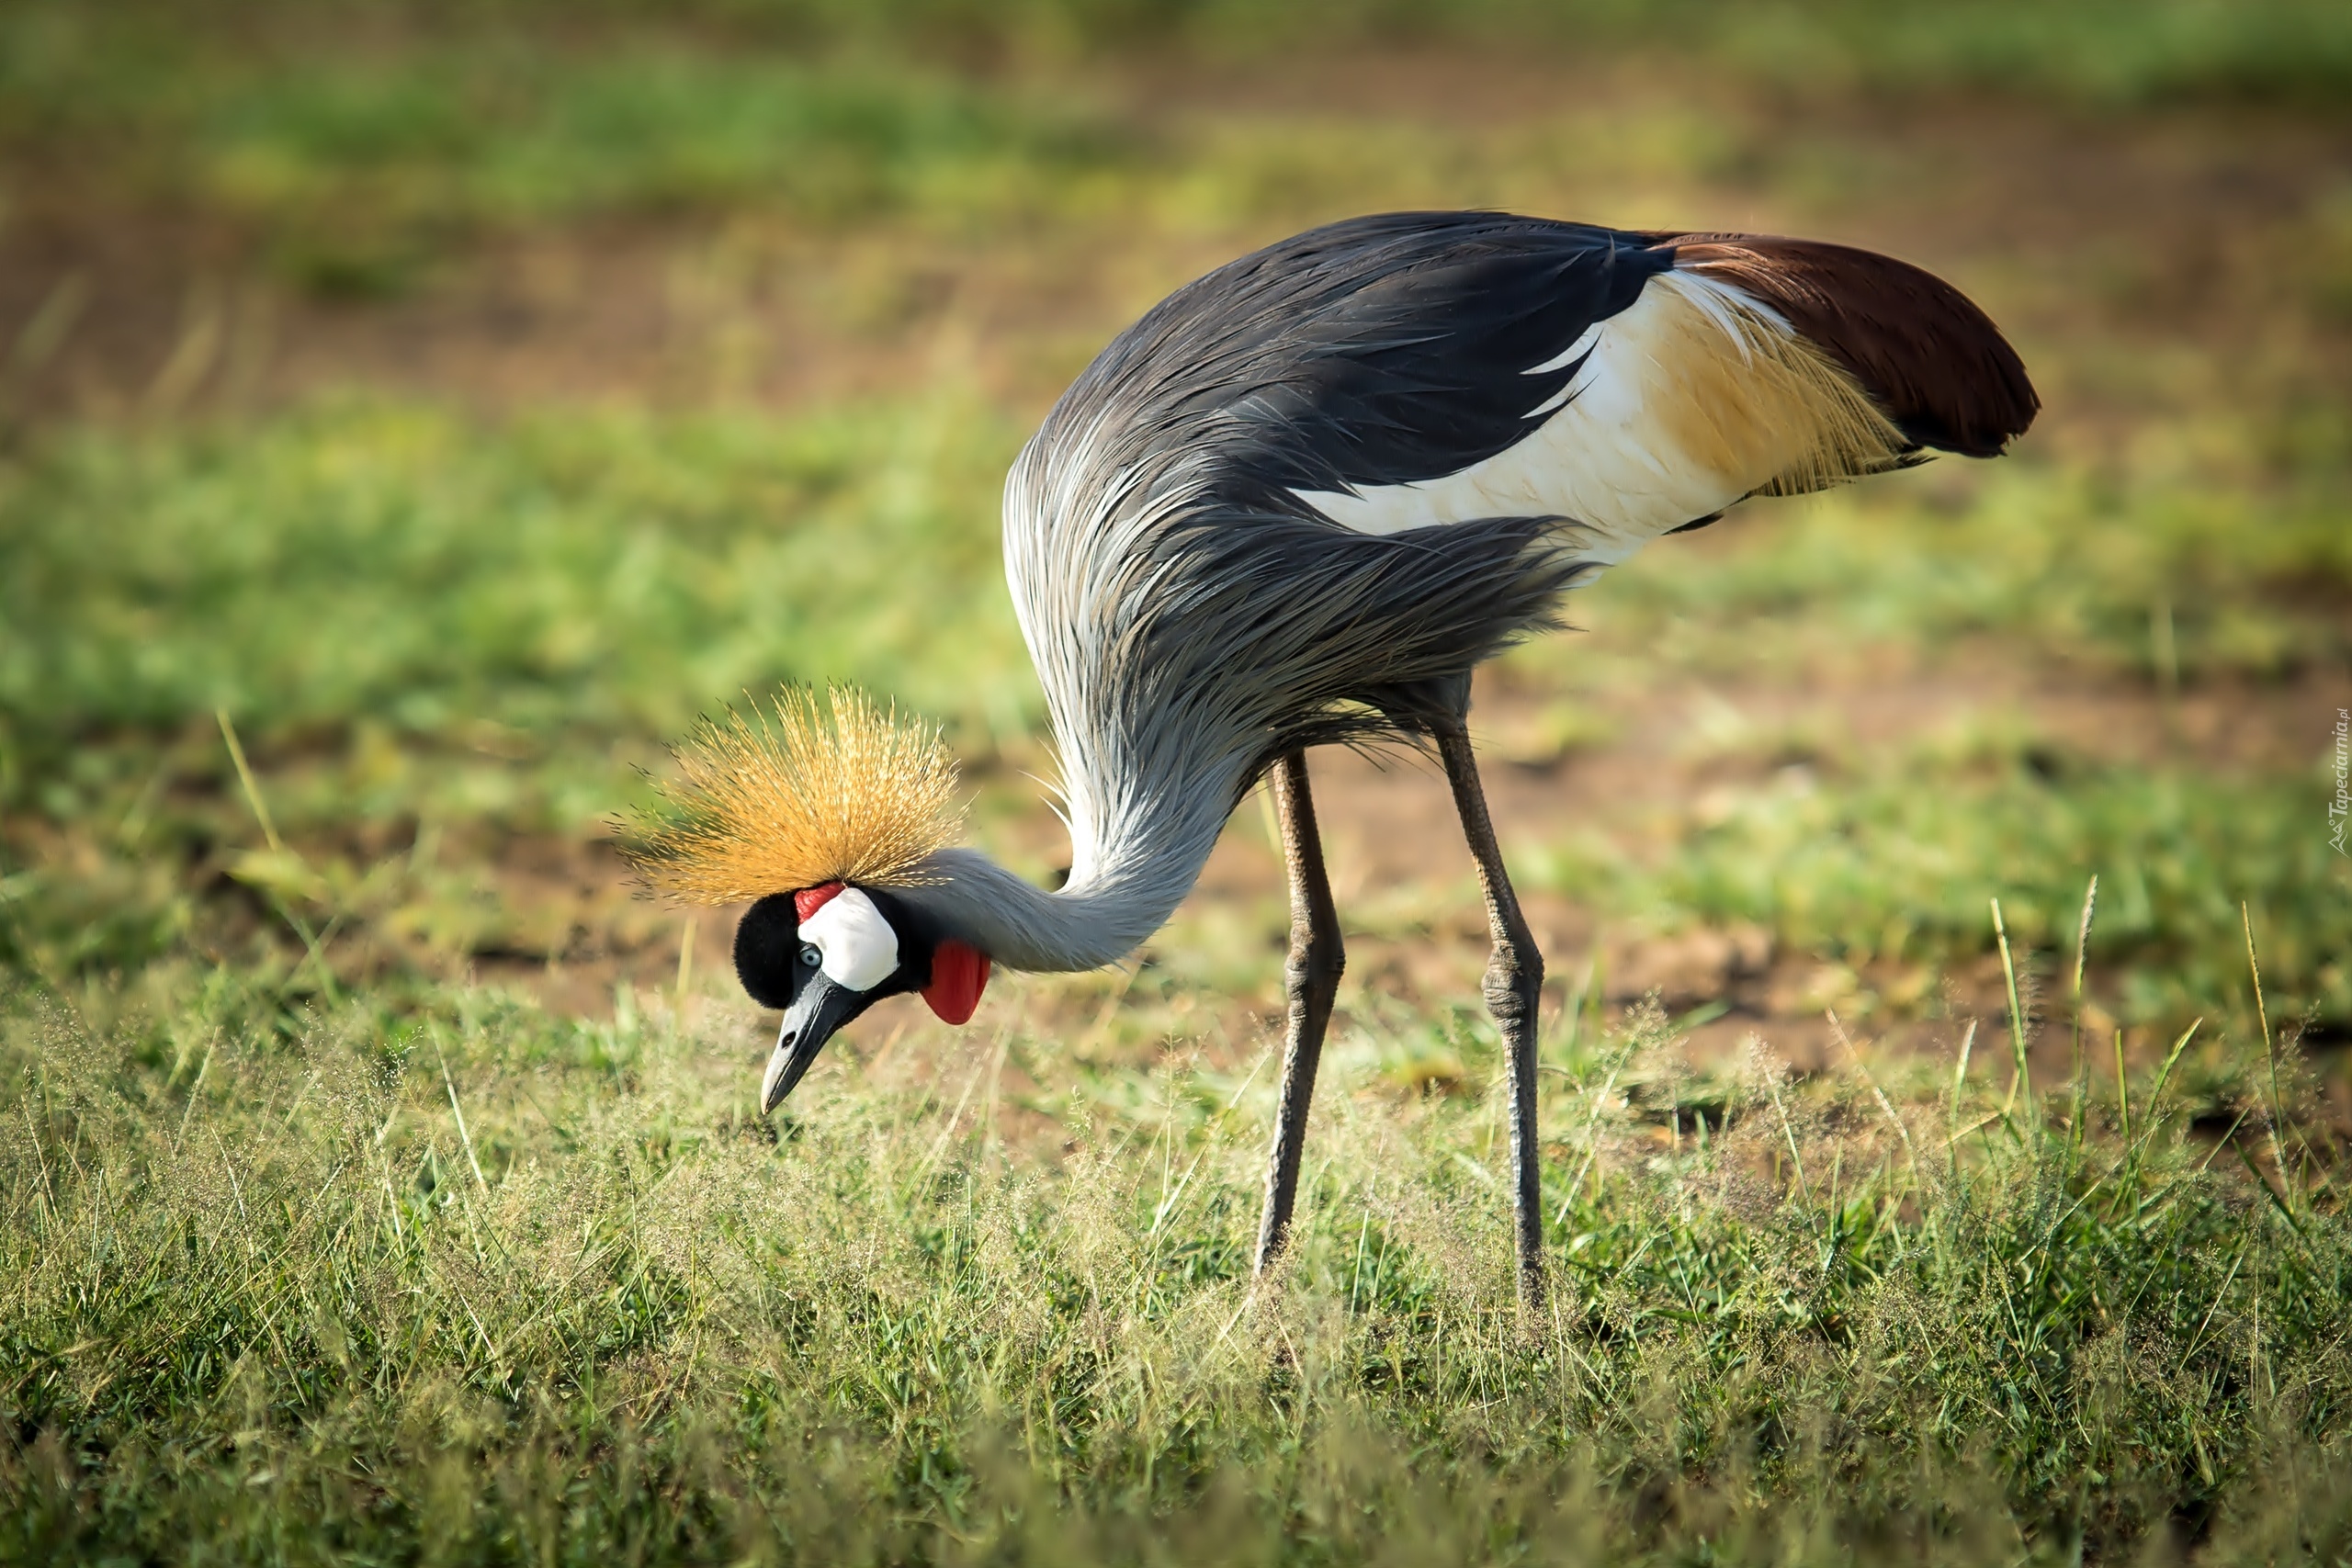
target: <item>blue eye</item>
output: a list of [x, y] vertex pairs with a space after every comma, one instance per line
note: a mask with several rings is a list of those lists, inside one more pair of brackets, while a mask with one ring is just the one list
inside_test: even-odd
[[815, 944], [803, 944], [800, 953], [800, 962], [807, 967], [813, 969], [820, 966], [823, 958], [820, 950]]

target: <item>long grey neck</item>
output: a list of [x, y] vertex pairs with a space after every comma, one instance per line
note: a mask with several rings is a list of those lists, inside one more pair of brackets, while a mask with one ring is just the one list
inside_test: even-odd
[[1067, 801], [1073, 842], [1072, 875], [1058, 893], [1041, 890], [972, 849], [947, 850], [933, 856], [922, 869], [936, 881], [894, 891], [1005, 967], [1023, 971], [1067, 972], [1097, 968], [1125, 957], [1160, 927], [1193, 886], [1216, 842], [1239, 783], [1240, 761], [1233, 758], [1183, 783], [1191, 787], [1132, 790], [1125, 799], [1097, 800], [1085, 789], [1073, 789]]

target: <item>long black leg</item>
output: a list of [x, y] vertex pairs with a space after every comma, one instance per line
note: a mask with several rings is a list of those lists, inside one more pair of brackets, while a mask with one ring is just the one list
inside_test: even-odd
[[1283, 1246], [1295, 1202], [1304, 1138], [1324, 1039], [1344, 964], [1342, 938], [1325, 869], [1303, 751], [1292, 751], [1281, 761], [1272, 774], [1291, 888], [1291, 932], [1287, 966], [1288, 1014], [1283, 1074], [1253, 1271], [1262, 1273]]
[[1521, 1296], [1531, 1312], [1541, 1312], [1544, 1296], [1541, 1193], [1536, 1118], [1538, 1010], [1544, 976], [1543, 961], [1509, 879], [1492, 826], [1466, 729], [1456, 720], [1435, 729], [1438, 746], [1482, 883], [1493, 945], [1484, 987], [1487, 1003], [1502, 1036], [1510, 1079], [1510, 1100]]

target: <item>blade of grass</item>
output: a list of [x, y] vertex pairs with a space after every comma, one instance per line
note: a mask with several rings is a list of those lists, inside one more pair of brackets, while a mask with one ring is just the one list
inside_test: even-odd
[[[274, 854], [288, 853], [267, 808], [266, 802], [225, 706], [216, 707], [216, 717], [248, 802]], [[331, 1005], [340, 1007], [341, 998], [333, 972], [325, 961], [319, 937], [274, 889], [264, 889], [273, 908], [303, 942], [308, 961], [317, 967], [322, 988]]]
[[1959, 1127], [1962, 1100], [1974, 1037], [1978, 1025], [1973, 1019], [1967, 1026], [1957, 1056], [1953, 1075], [1950, 1106], [1948, 1150], [1951, 1154], [1953, 1179], [1958, 1180], [1958, 1147], [1962, 1134]]
[[2259, 966], [2252, 933], [2249, 905], [2241, 900], [2241, 913], [2245, 949], [2252, 986], [2266, 1050], [2270, 1102], [2268, 1134], [2275, 1164], [2282, 1180], [2289, 1179], [2289, 1170], [2284, 1158], [2280, 1130], [2283, 1123], [2283, 1107], [2278, 1080], [2278, 1053], [2271, 1027], [2268, 1023]]
[[2113, 1046], [2116, 1074], [2119, 1094], [2119, 1111], [2120, 1134], [2128, 1150], [2132, 1141], [2129, 1105], [2128, 1084], [2125, 1068], [2123, 1031], [2119, 1028], [2113, 1032]]
[[2165, 1057], [2152, 1089], [2145, 1115], [2152, 1122], [2155, 1118], [2157, 1101], [2177, 1061], [2202, 1021], [2201, 1015], [2190, 1024], [2177, 1040]]
[[1792, 1122], [1781, 1098], [1777, 1081], [1768, 1077], [1766, 1082], [1769, 1095], [1781, 1121], [1785, 1142], [1789, 1149], [1806, 1207], [1809, 1231], [1811, 1227], [1812, 1208], [1814, 1203], [1801, 1155], [1793, 1136]]
[[1576, 1176], [1569, 1184], [1553, 1220], [1555, 1227], [1564, 1223], [1568, 1208], [1590, 1170], [1597, 1154], [1597, 1126], [1600, 1116], [1621, 1072], [1630, 1059], [1635, 1043], [1630, 1038], [1618, 1054], [1601, 1087], [1590, 1104], [1585, 1130], [1586, 1151]]
[[1146, 1240], [1156, 1237], [1177, 1207], [1202, 1164], [1216, 1145], [1215, 1134], [1218, 1126], [1238, 1104], [1266, 1064], [1273, 1058], [1274, 1052], [1269, 1050], [1261, 1054], [1249, 1073], [1224, 1105], [1203, 1122], [1203, 1138], [1201, 1147], [1172, 1189], [1163, 1196], [1146, 1232]]
[[1991, 914], [2002, 964], [2008, 1010], [2015, 1074], [2002, 1110], [2006, 1115], [2014, 1106], [2020, 1109], [2038, 1143], [2041, 1123], [2033, 1102], [2022, 1012], [2014, 961], [1997, 897], [1991, 900]]
[[2232, 1149], [2248, 1172], [2261, 1187], [2266, 1196], [2298, 1235], [2304, 1235], [2303, 1225], [2268, 1179], [2259, 1168], [2242, 1146], [2233, 1142]]
[[439, 1068], [464, 1149], [473, 1174], [481, 1190], [486, 1193], [489, 1187], [481, 1167], [438, 1036], [437, 1028], [433, 1036]]
[[1917, 1154], [1907, 1126], [1897, 1114], [1860, 1056], [1859, 1051], [1834, 1009], [1824, 1010], [1835, 1037], [1845, 1048], [1855, 1067], [1860, 1073], [1880, 1110], [1897, 1133], [1905, 1146], [1916, 1183], [1918, 1179]]
[[2160, 1098], [2179, 1058], [2203, 1021], [2200, 1017], [2193, 1021], [2177, 1040], [2167, 1054], [2153, 1084], [2143, 1114], [2143, 1129], [2139, 1140], [2131, 1144], [2127, 1150], [2127, 1175], [2136, 1171], [2141, 1152], [2147, 1139], [2153, 1136], [2161, 1121], [2158, 1112]]
[[274, 823], [232, 722], [225, 706], [216, 707], [216, 718], [249, 804], [264, 832], [266, 840], [273, 852], [284, 853], [284, 845]]
[[2087, 881], [2078, 926], [2076, 956], [2072, 977], [2072, 1072], [2074, 1090], [2070, 1117], [2070, 1147], [2078, 1152], [2083, 1135], [2082, 1121], [2087, 1095], [2087, 1068], [2083, 1047], [2083, 1011], [2087, 945], [2094, 917], [2098, 881], [2096, 873]]
[[2215, 1295], [2181, 1359], [2184, 1364], [2193, 1359], [2196, 1352], [2201, 1347], [2206, 1332], [2223, 1302], [2242, 1266], [2253, 1238], [2249, 1235], [2240, 1244], [2228, 1273]]

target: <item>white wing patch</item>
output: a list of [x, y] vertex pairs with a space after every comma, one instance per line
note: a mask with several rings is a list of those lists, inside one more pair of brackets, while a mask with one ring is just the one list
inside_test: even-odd
[[1569, 346], [1552, 358], [1531, 367], [1521, 373], [1528, 375], [1546, 374], [1559, 369], [1576, 361], [1590, 350], [1598, 341], [1603, 323], [1595, 322], [1579, 334]]
[[1329, 520], [1359, 532], [1384, 536], [1427, 525], [1502, 516], [1561, 515], [1580, 534], [1580, 554], [1597, 565], [1615, 565], [1657, 536], [1716, 513], [1758, 490], [1803, 490], [1891, 466], [1902, 450], [1902, 438], [1848, 374], [1794, 332], [1782, 315], [1726, 283], [1690, 273], [1668, 272], [1652, 278], [1634, 306], [1585, 332], [1567, 350], [1526, 373], [1555, 369], [1588, 355], [1567, 389], [1529, 412], [1552, 417], [1508, 450], [1441, 479], [1357, 491], [1294, 492]]
[[817, 946], [821, 955], [820, 971], [839, 985], [861, 992], [872, 989], [898, 969], [899, 962], [898, 939], [891, 925], [867, 896], [852, 886], [831, 898], [797, 928], [800, 940]]

